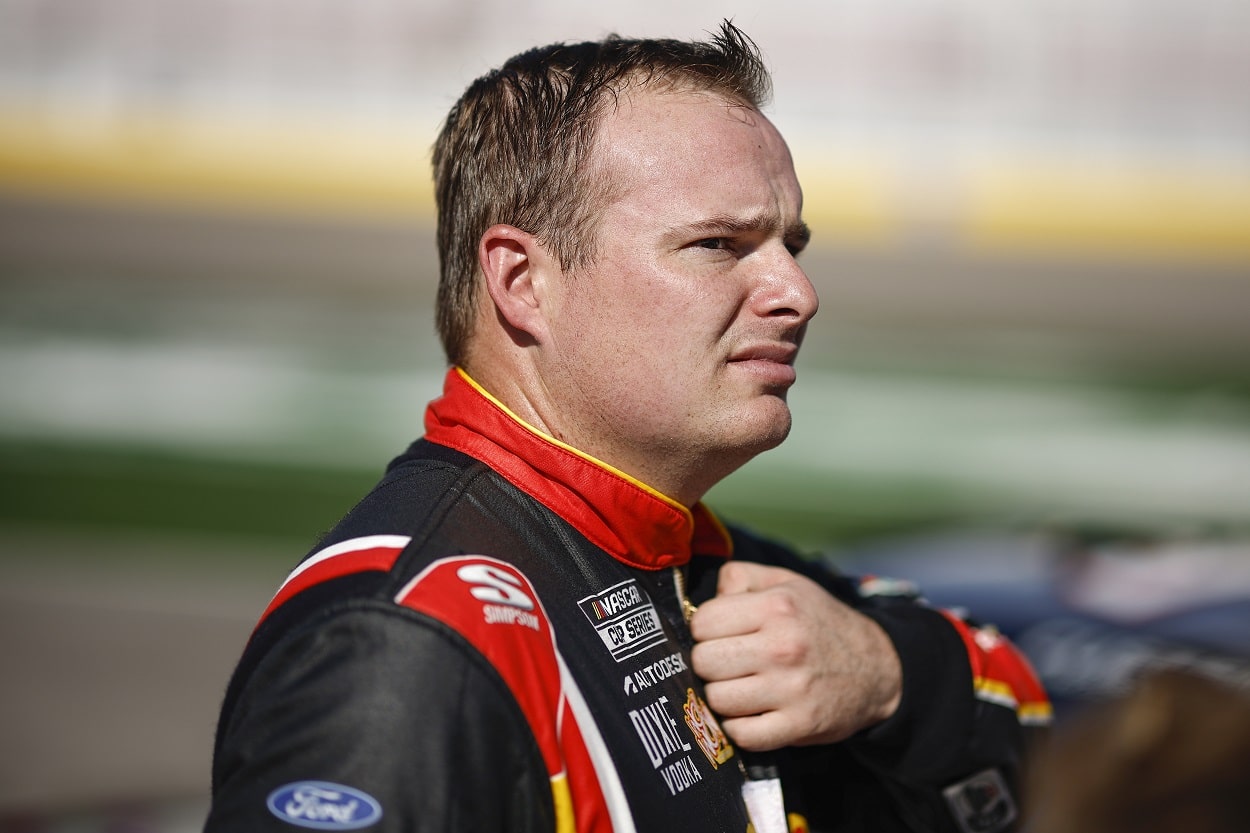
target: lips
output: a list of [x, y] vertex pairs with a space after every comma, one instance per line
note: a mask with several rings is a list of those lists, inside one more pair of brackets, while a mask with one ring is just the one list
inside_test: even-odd
[[798, 345], [779, 343], [768, 343], [748, 346], [737, 350], [729, 358], [729, 362], [769, 362], [786, 365], [792, 365], [798, 353]]
[[798, 352], [798, 345], [779, 343], [749, 345], [730, 354], [729, 365], [747, 372], [759, 382], [771, 389], [787, 387], [795, 382], [796, 374], [793, 364]]

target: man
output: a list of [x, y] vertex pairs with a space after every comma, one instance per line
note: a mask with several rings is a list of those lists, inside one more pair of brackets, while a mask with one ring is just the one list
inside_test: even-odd
[[1010, 790], [1021, 762], [1024, 722], [1047, 713], [1046, 697], [1011, 648], [994, 636], [909, 600], [868, 596], [849, 579], [815, 570], [784, 548], [722, 525], [699, 500], [714, 483], [787, 436], [795, 356], [818, 299], [795, 258], [808, 241], [797, 180], [785, 142], [761, 112], [769, 82], [753, 43], [727, 22], [709, 43], [618, 39], [533, 50], [474, 83], [451, 111], [434, 151], [442, 271], [437, 322], [451, 365], [444, 392], [426, 411], [426, 432], [283, 585], [259, 623], [230, 686], [219, 729], [209, 830], [356, 829], [411, 831], [549, 831], [1000, 830], [1016, 816]]

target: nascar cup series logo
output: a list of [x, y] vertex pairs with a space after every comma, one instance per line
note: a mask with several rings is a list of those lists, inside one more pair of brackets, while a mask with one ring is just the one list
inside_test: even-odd
[[657, 613], [648, 596], [630, 579], [579, 601], [579, 607], [595, 629], [615, 660], [619, 662], [665, 641], [665, 636]]

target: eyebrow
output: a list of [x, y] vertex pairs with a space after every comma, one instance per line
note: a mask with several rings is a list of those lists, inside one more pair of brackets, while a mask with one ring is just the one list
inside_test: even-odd
[[[697, 235], [713, 236], [746, 233], [771, 233], [777, 230], [780, 224], [779, 218], [772, 211], [744, 218], [726, 215], [717, 216], [692, 223], [685, 227], [688, 232]], [[781, 229], [784, 241], [805, 246], [811, 241], [811, 230], [805, 222], [799, 221]]]

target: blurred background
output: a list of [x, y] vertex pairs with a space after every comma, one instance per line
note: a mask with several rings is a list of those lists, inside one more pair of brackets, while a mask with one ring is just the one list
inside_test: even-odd
[[1238, 0], [895, 0], [584, 4], [568, 0], [354, 0], [0, 0], [0, 756], [0, 831], [195, 831], [207, 807], [212, 731], [228, 675], [256, 616], [283, 575], [420, 431], [423, 403], [438, 393], [444, 368], [431, 323], [436, 271], [428, 158], [439, 119], [467, 83], [509, 55], [536, 44], [619, 34], [695, 38], [730, 16], [758, 42], [775, 74], [774, 120], [792, 144], [815, 240], [803, 261], [823, 300], [800, 362], [792, 439], [719, 486], [708, 501], [726, 517], [753, 525], [849, 567], [918, 579], [935, 603], [964, 603], [1020, 640], [1062, 704], [1122, 691], [1145, 665], [1191, 666], [1242, 684], [1250, 680], [1250, 5]]

